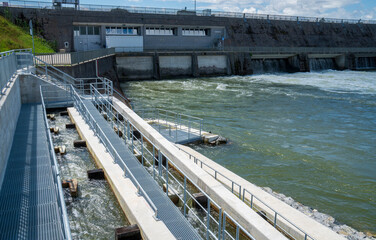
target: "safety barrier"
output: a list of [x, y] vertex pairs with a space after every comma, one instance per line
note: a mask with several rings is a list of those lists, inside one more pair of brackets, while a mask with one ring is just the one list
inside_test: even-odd
[[58, 165], [55, 154], [51, 135], [46, 112], [45, 98], [43, 94], [43, 89], [41, 85], [40, 90], [41, 101], [42, 103], [44, 120], [46, 133], [48, 137], [48, 142], [49, 152], [51, 163], [53, 169], [52, 174], [53, 172], [53, 179], [56, 191], [56, 196], [58, 204], [58, 209], [60, 213], [59, 215], [62, 225], [62, 232], [65, 240], [72, 240], [71, 235], [69, 223], [66, 208], [64, 197], [64, 193], [62, 187], [62, 183], [60, 177], [60, 173], [58, 167]]
[[[208, 9], [202, 10], [188, 10], [164, 8], [140, 7], [125, 6], [105, 5], [83, 4], [79, 4], [79, 11], [123, 11], [127, 13], [155, 14], [172, 15], [189, 15], [209, 17], [211, 16], [218, 17], [234, 18], [257, 19], [268, 20], [266, 21], [275, 20], [303, 22], [329, 23], [352, 24], [376, 24], [376, 20], [346, 19], [310, 17], [298, 16], [276, 15], [261, 14], [251, 13], [229, 12], [217, 11]], [[51, 2], [27, 1], [10, 0], [7, 6], [10, 7], [28, 8], [51, 9], [55, 9]]]

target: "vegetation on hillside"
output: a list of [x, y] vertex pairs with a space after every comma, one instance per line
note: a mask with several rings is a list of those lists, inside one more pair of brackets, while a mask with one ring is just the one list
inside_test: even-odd
[[[6, 51], [14, 49], [19, 49], [32, 48], [32, 38], [28, 31], [25, 30], [20, 27], [13, 24], [8, 20], [2, 16], [0, 16], [0, 52]], [[35, 46], [35, 53], [53, 53], [54, 51], [50, 45], [47, 41], [39, 37], [34, 36]]]

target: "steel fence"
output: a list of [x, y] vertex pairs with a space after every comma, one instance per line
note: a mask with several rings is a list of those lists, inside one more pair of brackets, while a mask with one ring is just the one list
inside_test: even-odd
[[68, 217], [64, 197], [64, 193], [62, 188], [62, 184], [60, 176], [60, 172], [58, 168], [58, 165], [55, 154], [51, 135], [46, 112], [46, 107], [44, 101], [45, 98], [43, 94], [43, 89], [41, 85], [40, 90], [41, 101], [42, 103], [44, 120], [46, 133], [48, 138], [48, 145], [50, 158], [51, 162], [53, 177], [54, 184], [56, 189], [56, 196], [58, 204], [58, 209], [60, 213], [59, 215], [62, 225], [62, 233], [65, 240], [71, 240], [71, 234]]
[[203, 119], [196, 117], [171, 111], [158, 108], [154, 109], [138, 109], [134, 110], [145, 120], [149, 120], [151, 125], [155, 124], [159, 125], [157, 129], [160, 132], [166, 128], [170, 129], [169, 130], [169, 134], [177, 143], [178, 139], [178, 132], [186, 132], [187, 139], [190, 139], [194, 134], [201, 137], [203, 124]]
[[3, 52], [0, 53], [0, 99], [3, 94], [4, 90], [8, 87], [8, 83], [12, 81], [14, 75], [17, 71], [19, 69], [28, 68], [25, 70], [29, 70], [29, 68], [32, 64], [32, 60], [31, 50], [29, 49], [22, 49], [20, 50], [14, 50]]
[[36, 64], [47, 63], [54, 66], [71, 66], [91, 61], [110, 56], [115, 54], [115, 48], [102, 48], [102, 49], [87, 51], [83, 51], [67, 53], [41, 54], [43, 53], [36, 54], [39, 60], [41, 61], [36, 61]]
[[[252, 209], [267, 219], [273, 226], [279, 230], [284, 233], [292, 239], [301, 239], [296, 235], [302, 236], [304, 240], [315, 240], [314, 238], [278, 212], [276, 211], [266, 203], [236, 182], [232, 180], [225, 175], [215, 169], [186, 151], [177, 146], [177, 148], [185, 153], [189, 156], [189, 159], [193, 159], [194, 162], [220, 182], [226, 187], [230, 189], [232, 193], [236, 195]], [[230, 182], [230, 184], [224, 183], [224, 180]], [[214, 171], [211, 174], [208, 170]]]
[[[94, 102], [98, 109], [105, 117], [118, 136], [120, 140], [124, 141], [131, 151], [133, 153], [140, 155], [141, 165], [145, 167], [149, 173], [160, 185], [165, 184], [165, 191], [167, 195], [170, 191], [177, 195], [183, 205], [181, 210], [184, 216], [188, 218], [188, 211], [194, 219], [205, 232], [205, 239], [240, 239], [239, 230], [250, 239], [254, 239], [252, 235], [246, 230], [235, 220], [231, 218], [233, 225], [229, 226], [223, 225], [222, 222], [226, 220], [227, 213], [205, 192], [192, 180], [172, 161], [145, 135], [127, 118], [116, 111], [114, 105], [102, 95], [92, 85], [92, 92]], [[193, 188], [204, 194], [207, 199], [206, 207], [197, 200], [193, 197], [192, 188], [187, 187], [189, 183]], [[192, 204], [189, 204], [189, 198], [200, 210], [198, 212], [194, 212]], [[214, 214], [212, 206], [217, 209], [219, 214]]]
[[[83, 11], [122, 11], [125, 13], [156, 14], [171, 15], [190, 15], [208, 17], [212, 16], [215, 17], [236, 18], [253, 19], [258, 19], [270, 21], [271, 20], [293, 21], [300, 22], [306, 22], [327, 23], [350, 24], [376, 24], [376, 20], [347, 19], [313, 17], [278, 15], [234, 12], [226, 12], [207, 9], [192, 11], [194, 10], [189, 10], [166, 8], [140, 7], [127, 6], [105, 5], [84, 4], [80, 4], [78, 10]], [[55, 9], [51, 2], [29, 1], [21, 1], [9, 0], [8, 7], [30, 8], [49, 9]]]

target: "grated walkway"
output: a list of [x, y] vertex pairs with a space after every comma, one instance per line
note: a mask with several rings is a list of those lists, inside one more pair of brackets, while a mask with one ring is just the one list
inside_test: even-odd
[[179, 239], [196, 240], [201, 238], [197, 232], [180, 211], [173, 203], [147, 171], [140, 163], [127, 147], [124, 142], [120, 140], [108, 122], [104, 119], [91, 101], [82, 99], [85, 105], [90, 113], [95, 119], [98, 124], [106, 135], [106, 136], [124, 161], [127, 166], [158, 209], [158, 216], [160, 220], [164, 222], [167, 227], [176, 238]]
[[164, 124], [157, 123], [153, 122], [155, 123], [150, 124], [153, 128], [157, 130], [161, 135], [171, 142], [179, 144], [186, 144], [196, 142], [201, 140], [201, 136], [197, 133], [196, 132], [188, 134], [188, 132], [187, 128], [181, 129], [175, 130], [177, 129], [171, 129]]
[[42, 105], [36, 105], [26, 104], [22, 105], [6, 170], [3, 184], [0, 193], [0, 239], [12, 240], [13, 239], [63, 239], [62, 225], [60, 219], [56, 195], [56, 189], [53, 178], [46, 131], [44, 121]]

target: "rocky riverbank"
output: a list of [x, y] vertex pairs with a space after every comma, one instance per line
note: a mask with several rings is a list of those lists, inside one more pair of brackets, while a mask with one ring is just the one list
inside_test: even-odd
[[376, 236], [371, 233], [365, 233], [358, 231], [351, 227], [347, 225], [343, 224], [337, 222], [334, 217], [320, 212], [316, 209], [306, 206], [296, 201], [292, 197], [288, 197], [281, 193], [274, 192], [271, 188], [267, 187], [262, 187], [263, 190], [271, 194], [296, 209], [324, 225], [330, 228], [334, 231], [350, 240], [376, 240]]

